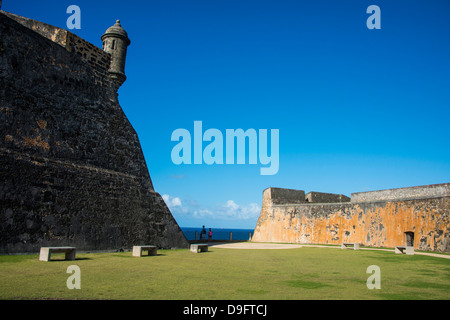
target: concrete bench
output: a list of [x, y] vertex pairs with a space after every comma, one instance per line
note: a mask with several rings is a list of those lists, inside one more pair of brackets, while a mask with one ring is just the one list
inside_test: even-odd
[[353, 247], [355, 251], [356, 250], [359, 250], [360, 246], [360, 244], [358, 243], [342, 243], [341, 248], [342, 249], [346, 249], [348, 247]]
[[395, 252], [396, 254], [400, 254], [405, 253], [407, 255], [414, 255], [414, 247], [410, 246], [396, 246], [395, 248]]
[[144, 245], [140, 246], [133, 246], [133, 251], [132, 255], [138, 257], [142, 257], [143, 250], [144, 251], [148, 251], [148, 256], [156, 256], [157, 254], [157, 247], [153, 245]]
[[41, 247], [40, 252], [39, 260], [42, 261], [50, 261], [52, 252], [53, 253], [65, 253], [65, 260], [75, 260], [76, 252], [76, 248], [74, 247]]
[[191, 244], [190, 247], [190, 251], [194, 253], [203, 252], [207, 252], [208, 250], [208, 244]]

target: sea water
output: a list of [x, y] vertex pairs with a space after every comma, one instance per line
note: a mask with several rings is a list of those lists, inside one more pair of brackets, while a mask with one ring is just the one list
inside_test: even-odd
[[[243, 229], [221, 228], [211, 228], [212, 232], [212, 240], [230, 240], [230, 231], [232, 234], [232, 240], [249, 240], [249, 235], [253, 236], [253, 229]], [[187, 240], [195, 240], [195, 232], [197, 232], [197, 240], [201, 239], [200, 238], [200, 234], [202, 227], [195, 228], [193, 227], [180, 227]], [[205, 227], [206, 231], [206, 235], [203, 235], [203, 239], [208, 240], [209, 227]]]

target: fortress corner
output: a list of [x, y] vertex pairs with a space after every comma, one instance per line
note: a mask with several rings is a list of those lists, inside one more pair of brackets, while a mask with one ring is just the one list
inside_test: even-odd
[[102, 35], [105, 51], [66, 30], [37, 21], [1, 11], [0, 16], [0, 145], [0, 253], [38, 252], [41, 246], [73, 246], [80, 250], [111, 250], [130, 249], [133, 245], [152, 244], [162, 248], [188, 248], [188, 242], [162, 198], [154, 189], [137, 134], [118, 103], [117, 90], [126, 78], [124, 71], [127, 47], [130, 43], [128, 36], [118, 22]]

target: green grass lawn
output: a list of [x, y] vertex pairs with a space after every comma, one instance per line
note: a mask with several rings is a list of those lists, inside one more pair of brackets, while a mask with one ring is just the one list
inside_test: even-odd
[[[397, 255], [392, 252], [305, 247], [297, 249], [265, 250], [241, 250], [209, 247], [209, 252], [194, 254], [187, 249], [179, 250], [158, 250], [158, 255], [139, 258], [131, 256], [131, 252], [117, 253], [78, 253], [76, 261], [59, 261], [44, 262], [38, 261], [38, 255], [0, 256], [0, 299], [181, 299], [185, 300], [210, 299], [248, 299], [252, 300], [277, 299], [450, 299], [450, 260], [434, 257]], [[370, 265], [378, 265], [381, 271], [381, 289], [368, 290], [366, 283], [369, 276], [366, 271]], [[81, 271], [81, 289], [68, 290], [66, 280], [71, 275], [65, 272], [70, 265], [78, 265]]]

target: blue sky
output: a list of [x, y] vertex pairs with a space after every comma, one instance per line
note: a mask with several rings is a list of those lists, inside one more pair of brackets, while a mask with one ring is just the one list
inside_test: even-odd
[[[100, 35], [119, 18], [131, 40], [126, 63], [127, 80], [119, 91], [120, 104], [139, 136], [155, 189], [164, 197], [180, 226], [193, 226], [253, 228], [258, 218], [264, 189], [271, 186], [350, 195], [355, 192], [450, 182], [449, 115], [450, 89], [450, 1], [348, 0], [282, 1], [217, 0], [103, 1], [54, 1], [4, 0], [1, 9], [64, 28], [68, 17], [65, 9], [73, 3], [81, 8], [81, 29], [73, 32], [101, 48]], [[202, 121], [204, 130], [216, 128], [225, 134], [226, 129], [279, 129], [279, 172], [271, 176], [260, 175], [261, 165], [174, 165], [170, 154], [176, 143], [170, 140], [172, 132], [181, 127], [193, 133], [194, 121]], [[366, 8], [373, 3], [381, 8], [381, 30], [368, 30]]]

